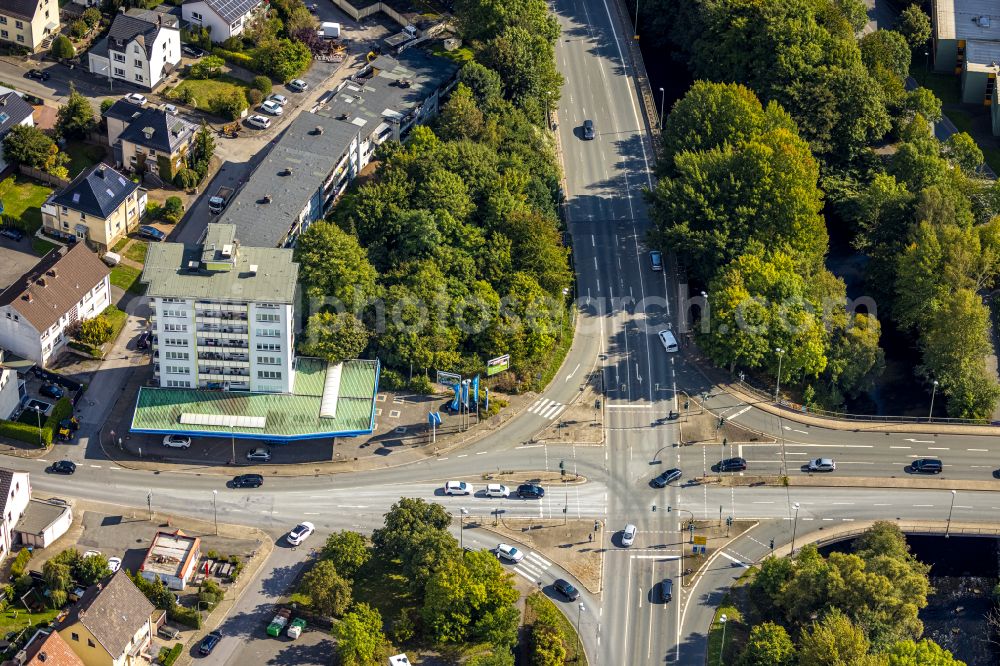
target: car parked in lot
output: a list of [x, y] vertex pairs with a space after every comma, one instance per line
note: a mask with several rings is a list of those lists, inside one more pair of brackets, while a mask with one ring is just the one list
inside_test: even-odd
[[579, 598], [580, 594], [579, 592], [570, 582], [563, 579], [556, 579], [553, 584], [553, 588], [565, 597], [569, 601], [574, 601]]
[[623, 530], [622, 534], [621, 541], [623, 547], [629, 547], [633, 545], [637, 531], [636, 525], [632, 524], [627, 524]]
[[470, 495], [473, 493], [474, 489], [472, 485], [462, 481], [453, 480], [446, 482], [444, 489], [445, 494], [450, 496], [459, 495]]
[[188, 56], [192, 58], [200, 58], [205, 55], [205, 51], [198, 47], [192, 45], [184, 44], [181, 49], [183, 54]]
[[541, 499], [546, 494], [543, 487], [533, 484], [521, 484], [516, 491], [518, 497], [525, 499]]
[[743, 471], [747, 469], [747, 464], [746, 460], [740, 457], [731, 458], [722, 460], [718, 465], [718, 469], [722, 472]]
[[651, 481], [653, 485], [658, 488], [663, 488], [673, 481], [680, 479], [682, 476], [682, 470], [675, 468], [666, 470]]
[[165, 240], [166, 234], [153, 226], [147, 225], [143, 225], [139, 227], [138, 234], [141, 237], [157, 242], [161, 242]]
[[24, 238], [24, 234], [19, 229], [12, 227], [4, 227], [0, 232], [0, 236], [2, 236], [15, 241], [20, 241]]
[[122, 559], [118, 557], [112, 557], [108, 559], [108, 564], [109, 570], [113, 573], [118, 571], [121, 567], [122, 563]]
[[76, 469], [76, 464], [68, 460], [61, 460], [54, 463], [47, 469], [48, 472], [53, 473], [70, 475], [75, 473]]
[[303, 522], [299, 524], [289, 532], [286, 538], [289, 544], [296, 546], [301, 545], [315, 530], [314, 525], [310, 522]]
[[140, 105], [145, 105], [148, 101], [146, 97], [139, 93], [129, 93], [124, 99], [132, 103]]
[[271, 453], [269, 449], [264, 447], [257, 447], [247, 452], [246, 459], [252, 462], [269, 462], [271, 459]]
[[186, 436], [176, 435], [168, 435], [163, 438], [163, 445], [172, 448], [181, 448], [186, 449], [190, 447], [191, 443], [191, 438]]
[[808, 462], [807, 467], [808, 471], [812, 472], [817, 471], [836, 471], [836, 464], [834, 460], [830, 458], [817, 458]]
[[39, 389], [39, 393], [43, 396], [58, 400], [65, 395], [65, 391], [59, 386], [55, 384], [45, 384]]
[[206, 656], [210, 655], [220, 641], [221, 641], [222, 635], [220, 631], [213, 631], [206, 635], [202, 640], [199, 646], [198, 651], [201, 656]]
[[486, 497], [495, 498], [505, 498], [509, 497], [510, 491], [506, 485], [501, 484], [491, 483], [486, 486], [485, 493]]
[[288, 103], [288, 98], [278, 93], [273, 93], [267, 97], [267, 101], [272, 101], [278, 104], [283, 107]]
[[943, 465], [942, 460], [926, 458], [913, 460], [910, 466], [911, 470], [916, 473], [927, 473], [932, 474], [941, 473], [943, 470]]
[[524, 552], [512, 545], [501, 543], [499, 543], [495, 550], [497, 557], [512, 563], [520, 562], [525, 557]]
[[279, 116], [283, 114], [283, 108], [278, 102], [268, 99], [260, 104], [260, 109], [266, 113], [275, 116]]
[[297, 92], [303, 92], [307, 90], [309, 86], [307, 82], [301, 79], [294, 79], [288, 83], [287, 86], [290, 90]]
[[263, 483], [263, 476], [259, 474], [246, 474], [235, 476], [231, 483], [233, 488], [254, 488], [261, 487]]
[[246, 120], [246, 125], [259, 129], [269, 129], [271, 122], [270, 118], [257, 114], [249, 116]]
[[41, 81], [45, 81], [49, 80], [50, 76], [49, 72], [35, 68], [28, 71], [25, 75], [26, 78], [33, 79]]

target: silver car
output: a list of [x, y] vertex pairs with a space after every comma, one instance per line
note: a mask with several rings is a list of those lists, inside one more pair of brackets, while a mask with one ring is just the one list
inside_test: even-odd
[[621, 543], [623, 547], [632, 547], [637, 531], [637, 527], [633, 524], [627, 524], [622, 533]]
[[835, 471], [836, 467], [836, 464], [834, 460], [830, 458], [817, 458], [817, 459], [809, 461], [808, 466], [808, 471], [812, 472], [815, 471]]
[[264, 447], [258, 447], [249, 451], [246, 456], [248, 461], [255, 462], [269, 462], [271, 458], [271, 453], [269, 449]]

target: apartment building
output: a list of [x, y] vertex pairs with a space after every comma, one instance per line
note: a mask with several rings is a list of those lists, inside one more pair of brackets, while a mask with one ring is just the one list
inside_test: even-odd
[[288, 247], [313, 221], [323, 218], [350, 183], [370, 161], [376, 148], [386, 141], [403, 139], [414, 125], [424, 122], [436, 114], [441, 100], [455, 85], [458, 66], [454, 61], [412, 49], [395, 56], [381, 55], [342, 84], [311, 112], [303, 112], [292, 121], [219, 218], [219, 222], [236, 226], [239, 237], [256, 247]]
[[0, 0], [0, 41], [19, 45], [32, 52], [47, 48], [53, 38], [59, 31], [60, 22], [59, 5], [57, 0]]
[[291, 393], [294, 382], [294, 302], [298, 272], [290, 249], [252, 247], [241, 244], [233, 225], [209, 224], [201, 244], [163, 243], [150, 245], [142, 278], [154, 313], [151, 319], [153, 333], [154, 373], [162, 388], [200, 388], [275, 393]]
[[147, 191], [121, 173], [102, 163], [84, 170], [65, 187], [52, 195], [41, 207], [43, 229], [48, 233], [69, 240], [82, 241], [105, 253], [120, 239], [138, 227], [147, 204]]
[[180, 33], [177, 16], [155, 11], [130, 8], [125, 14], [116, 14], [107, 36], [95, 44], [88, 52], [89, 71], [95, 75], [125, 81], [150, 90], [154, 90], [181, 61]]

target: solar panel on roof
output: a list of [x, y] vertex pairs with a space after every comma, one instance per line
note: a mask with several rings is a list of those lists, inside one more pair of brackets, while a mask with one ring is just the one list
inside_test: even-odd
[[113, 197], [114, 195], [113, 191], [112, 190], [108, 188], [107, 190], [106, 188], [106, 194], [107, 192], [108, 196]]
[[209, 2], [209, 5], [223, 18], [230, 22], [234, 21], [238, 18], [250, 12], [259, 2], [259, 0], [215, 0]]
[[119, 176], [118, 180], [122, 186], [126, 186], [127, 184], [127, 182], [123, 177]]

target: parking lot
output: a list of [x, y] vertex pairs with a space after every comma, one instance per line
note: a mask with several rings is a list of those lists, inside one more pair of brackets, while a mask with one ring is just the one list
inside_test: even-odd
[[0, 284], [5, 288], [10, 285], [18, 278], [38, 263], [40, 258], [31, 251], [30, 237], [26, 237], [19, 241], [0, 236]]

